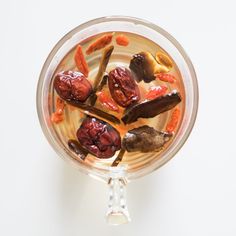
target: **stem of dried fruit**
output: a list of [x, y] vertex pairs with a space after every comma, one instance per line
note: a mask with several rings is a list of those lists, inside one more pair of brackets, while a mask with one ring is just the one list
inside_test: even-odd
[[89, 98], [89, 102], [92, 106], [95, 104], [97, 97], [96, 92], [101, 91], [103, 87], [107, 82], [108, 77], [103, 76], [106, 70], [106, 68], [108, 64], [110, 57], [114, 49], [114, 46], [112, 45], [107, 47], [106, 47], [103, 52], [102, 57], [100, 61], [99, 69], [94, 81], [93, 89], [93, 93], [91, 94]]
[[[104, 75], [96, 90], [96, 92], [100, 92], [107, 83], [108, 77], [108, 75]], [[93, 92], [90, 96], [89, 98], [90, 104], [90, 105], [94, 106], [96, 102], [97, 98], [97, 94]]]
[[119, 153], [115, 160], [113, 162], [111, 166], [114, 167], [118, 166], [118, 165], [122, 160], [126, 150], [122, 148]]
[[76, 107], [77, 107], [82, 110], [86, 112], [85, 113], [89, 112], [90, 113], [93, 115], [98, 116], [100, 118], [107, 120], [116, 124], [119, 124], [120, 122], [120, 120], [114, 116], [103, 111], [93, 106], [76, 101], [72, 100], [70, 101], [66, 101], [70, 104]]
[[74, 58], [76, 65], [79, 71], [86, 77], [88, 77], [89, 72], [89, 68], [84, 56], [81, 45], [78, 45], [76, 49], [75, 55]]
[[102, 78], [107, 66], [111, 55], [114, 49], [114, 46], [112, 45], [110, 46], [105, 48], [103, 52], [102, 57], [100, 61], [99, 69], [94, 81], [94, 87], [93, 85], [94, 90], [96, 90]]
[[88, 153], [87, 150], [86, 150], [82, 147], [78, 141], [70, 139], [69, 141], [68, 139], [68, 146], [70, 149], [72, 151], [79, 156], [80, 159], [84, 160]]
[[113, 35], [113, 33], [108, 33], [110, 34], [106, 34], [97, 39], [97, 40], [90, 45], [86, 51], [86, 54], [89, 55], [92, 53], [105, 47], [109, 44], [111, 43]]

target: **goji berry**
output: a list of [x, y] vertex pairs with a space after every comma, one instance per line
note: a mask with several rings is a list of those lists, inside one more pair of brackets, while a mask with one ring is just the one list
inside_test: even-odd
[[53, 112], [55, 113], [52, 113], [51, 117], [51, 121], [54, 123], [58, 124], [59, 123], [62, 121], [63, 121], [64, 117], [63, 118], [63, 114], [58, 114], [57, 112]]
[[163, 95], [166, 93], [168, 88], [166, 86], [160, 85], [162, 86], [154, 86], [150, 88], [148, 92], [145, 96], [146, 99], [151, 100]]
[[58, 114], [62, 114], [65, 106], [65, 102], [59, 97], [57, 97], [56, 100], [56, 111]]
[[156, 78], [157, 78], [162, 81], [170, 83], [174, 83], [176, 80], [176, 79], [173, 75], [169, 74], [162, 73], [158, 73], [157, 75], [156, 73]]
[[81, 45], [78, 45], [76, 49], [75, 55], [74, 58], [76, 65], [79, 71], [86, 77], [88, 77], [89, 72], [89, 68], [84, 56]]
[[117, 35], [116, 39], [116, 43], [121, 46], [128, 46], [129, 42], [129, 41], [128, 37], [122, 34], [118, 35]]
[[109, 44], [111, 43], [113, 35], [114, 34], [110, 33], [104, 35], [99, 38], [88, 47], [86, 51], [86, 54], [89, 55], [97, 50], [99, 50], [103, 48]]
[[64, 120], [63, 109], [64, 111], [65, 106], [65, 102], [59, 97], [57, 97], [56, 100], [56, 106], [55, 104], [56, 109], [54, 113], [52, 113], [51, 118], [51, 120], [52, 122], [57, 124], [58, 123], [59, 123]]
[[109, 95], [104, 92], [98, 92], [97, 94], [99, 102], [105, 107], [109, 109], [110, 110], [114, 111], [119, 112], [119, 108], [113, 100], [113, 99], [108, 96]]
[[180, 110], [177, 108], [175, 108], [171, 115], [170, 121], [168, 123], [166, 127], [166, 131], [169, 133], [172, 133], [176, 128], [179, 120], [180, 114]]

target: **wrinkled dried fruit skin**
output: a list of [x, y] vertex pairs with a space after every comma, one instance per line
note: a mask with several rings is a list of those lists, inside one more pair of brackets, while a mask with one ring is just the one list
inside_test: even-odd
[[121, 148], [121, 139], [118, 131], [117, 130], [107, 123], [103, 121], [93, 117], [87, 117], [83, 122], [80, 127], [77, 131], [77, 137], [81, 145], [87, 150], [94, 155], [99, 158], [108, 158], [112, 157], [115, 153], [115, 152]]
[[59, 96], [63, 99], [67, 101], [73, 101], [71, 100], [77, 101], [84, 102], [92, 92], [92, 87], [90, 83], [85, 77], [82, 73], [78, 72], [70, 71], [62, 71], [56, 75], [54, 82], [54, 87]]
[[128, 107], [128, 106], [137, 102], [140, 100], [140, 92], [138, 87], [132, 75], [128, 69], [120, 67], [118, 67], [110, 71], [109, 75], [108, 84], [110, 92], [112, 97], [116, 102], [119, 105], [123, 107]]
[[169, 72], [169, 68], [165, 66], [158, 63], [157, 62], [151, 53], [147, 52], [141, 52], [139, 53], [134, 55], [130, 62], [129, 68], [136, 74], [135, 79], [139, 82], [143, 80], [144, 82], [148, 83], [155, 79], [155, 74], [165, 72]]
[[135, 128], [131, 130], [129, 130], [122, 140], [122, 146], [126, 151], [131, 152], [139, 151], [140, 152], [147, 152], [158, 151], [162, 148], [165, 143], [169, 141], [172, 136], [171, 134], [163, 132], [158, 131], [153, 128], [146, 125], [138, 128]]

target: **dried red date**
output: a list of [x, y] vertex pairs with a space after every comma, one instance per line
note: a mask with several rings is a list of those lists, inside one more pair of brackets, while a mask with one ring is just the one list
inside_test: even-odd
[[96, 157], [101, 158], [108, 158], [112, 157], [115, 153], [115, 152], [121, 148], [121, 140], [119, 132], [117, 130], [107, 123], [103, 121], [93, 117], [87, 117], [83, 122], [80, 127], [77, 131], [77, 137], [81, 145], [89, 152], [95, 155]]
[[65, 100], [69, 101], [73, 100], [83, 102], [88, 98], [92, 91], [92, 87], [90, 83], [85, 77], [82, 73], [78, 72], [70, 71], [62, 71], [56, 75], [54, 82], [54, 87], [60, 97]]
[[139, 101], [140, 99], [140, 94], [139, 89], [131, 73], [128, 69], [120, 67], [118, 67], [111, 71], [110, 71], [109, 75], [108, 84], [110, 92], [112, 97], [116, 102], [119, 106], [126, 107], [130, 105]]

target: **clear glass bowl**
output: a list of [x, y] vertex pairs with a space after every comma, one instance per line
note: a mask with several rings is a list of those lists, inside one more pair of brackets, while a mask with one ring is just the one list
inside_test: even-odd
[[[183, 145], [187, 139], [193, 127], [196, 118], [198, 106], [198, 88], [196, 76], [193, 66], [190, 60], [181, 45], [167, 32], [158, 26], [144, 20], [130, 17], [114, 16], [95, 19], [85, 23], [77, 27], [64, 36], [56, 45], [52, 50], [43, 66], [38, 83], [37, 94], [37, 110], [41, 126], [46, 137], [51, 145], [58, 154], [60, 156], [74, 165], [81, 171], [89, 175], [109, 183], [110, 189], [110, 196], [108, 215], [107, 220], [112, 224], [118, 224], [128, 222], [129, 218], [124, 196], [124, 185], [129, 181], [138, 178], [151, 172], [157, 169], [163, 165], [173, 157]], [[183, 119], [180, 127], [171, 144], [162, 154], [161, 158], [158, 158], [137, 170], [127, 170], [121, 167], [110, 167], [98, 168], [91, 166], [84, 165], [81, 163], [70, 158], [71, 153], [60, 141], [57, 136], [50, 121], [50, 116], [48, 100], [49, 90], [49, 86], [53, 75], [59, 63], [72, 48], [80, 42], [91, 36], [110, 31], [117, 31], [128, 32], [141, 35], [151, 40], [159, 45], [172, 57], [180, 71], [183, 80], [185, 92], [185, 111], [183, 115]]]

